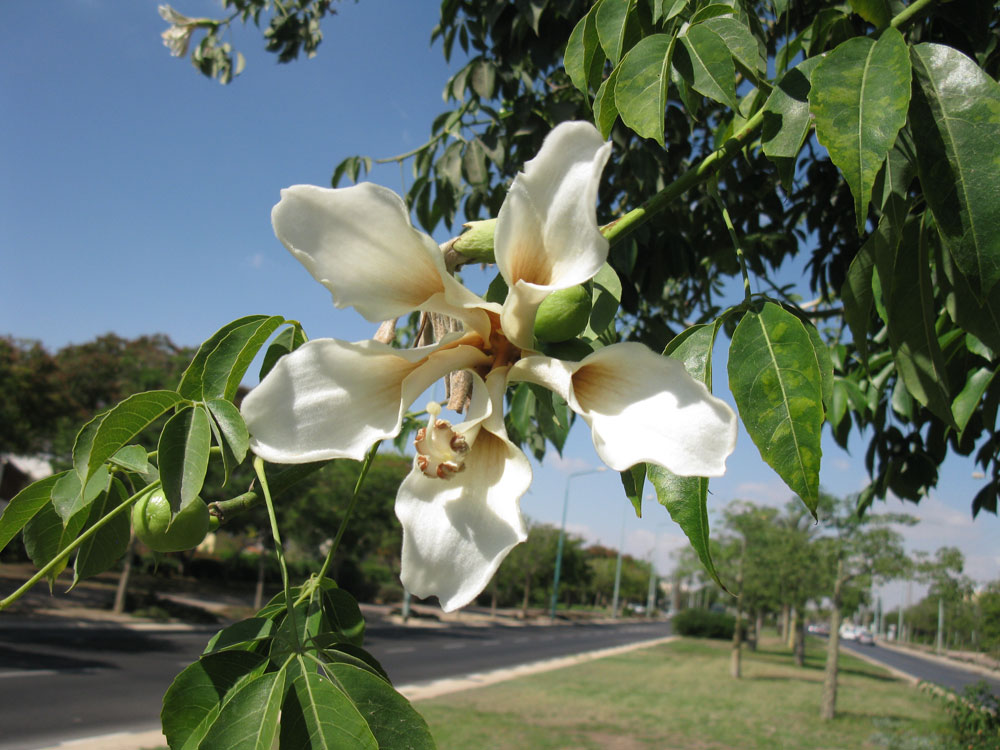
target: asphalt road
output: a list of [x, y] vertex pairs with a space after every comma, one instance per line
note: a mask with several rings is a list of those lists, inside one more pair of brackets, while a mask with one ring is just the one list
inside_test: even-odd
[[[159, 629], [139, 631], [118, 626], [22, 620], [12, 617], [0, 620], [0, 750], [27, 750], [54, 745], [66, 740], [123, 731], [142, 731], [158, 726], [161, 697], [177, 673], [197, 658], [214, 629], [195, 632]], [[370, 625], [365, 646], [378, 658], [398, 686], [496, 669], [661, 637], [669, 634], [668, 623], [627, 622], [622, 624], [506, 627], [399, 627], [377, 622]]]
[[946, 664], [914, 654], [900, 652], [893, 649], [862, 645], [849, 641], [840, 640], [842, 647], [850, 651], [866, 655], [882, 663], [911, 675], [919, 679], [934, 683], [946, 688], [960, 692], [967, 685], [986, 680], [996, 695], [1000, 696], [1000, 680], [996, 677], [987, 677], [979, 672]]

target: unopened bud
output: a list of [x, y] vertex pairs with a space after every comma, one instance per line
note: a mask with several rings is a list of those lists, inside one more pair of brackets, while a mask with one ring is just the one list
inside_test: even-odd
[[485, 220], [468, 222], [464, 225], [465, 231], [458, 237], [453, 246], [455, 250], [471, 260], [482, 263], [495, 263], [494, 246], [494, 236], [497, 219], [491, 219]]

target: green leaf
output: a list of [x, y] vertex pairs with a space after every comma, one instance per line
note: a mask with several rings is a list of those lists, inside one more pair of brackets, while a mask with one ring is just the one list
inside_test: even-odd
[[148, 454], [145, 448], [140, 445], [127, 445], [120, 449], [109, 459], [111, 463], [130, 472], [140, 474], [147, 474], [151, 469], [148, 459]]
[[[64, 524], [63, 520], [56, 512], [52, 504], [44, 504], [24, 527], [23, 538], [26, 551], [33, 564], [40, 569], [57, 557], [80, 533], [88, 517], [88, 508], [82, 508]], [[66, 558], [61, 563], [53, 568], [48, 577], [50, 588], [66, 565]]]
[[945, 294], [945, 305], [949, 315], [955, 323], [974, 335], [995, 351], [1000, 351], [1000, 285], [994, 286], [981, 305], [971, 288], [968, 279], [957, 269], [950, 253], [946, 252], [933, 235], [929, 234], [928, 238], [935, 250], [935, 259], [937, 266], [944, 273], [937, 275]]
[[863, 362], [867, 363], [868, 336], [874, 304], [872, 285], [875, 252], [873, 243], [885, 240], [880, 231], [885, 227], [880, 227], [866, 240], [849, 266], [840, 294], [844, 310], [844, 318], [848, 325], [859, 356]]
[[65, 471], [37, 481], [24, 488], [13, 497], [0, 515], [0, 550], [4, 549], [7, 545], [40, 510], [51, 503], [52, 492], [57, 483], [71, 472]]
[[617, 67], [622, 55], [628, 50], [636, 35], [634, 26], [632, 22], [636, 4], [636, 0], [603, 0], [597, 10], [595, 16], [597, 34], [604, 50], [613, 67]]
[[[673, 521], [681, 527], [709, 575], [725, 590], [711, 557], [707, 503], [709, 479], [702, 477], [680, 477], [657, 465], [647, 464], [648, 476], [656, 491], [658, 500], [667, 510]], [[712, 377], [712, 356], [716, 336], [723, 322], [722, 317], [712, 323], [693, 326], [678, 334], [667, 346], [663, 354], [683, 362], [687, 373], [711, 389]]]
[[616, 87], [620, 68], [615, 68], [609, 76], [601, 83], [594, 100], [593, 110], [596, 126], [604, 138], [608, 138], [618, 116], [614, 94]]
[[883, 29], [887, 27], [892, 19], [893, 13], [888, 0], [849, 0], [849, 4], [854, 12], [873, 25], [878, 29]]
[[878, 247], [876, 262], [886, 308], [889, 340], [897, 368], [910, 394], [947, 424], [954, 426], [944, 359], [936, 333], [937, 306], [931, 277], [929, 241], [927, 235], [936, 231], [914, 218], [904, 228], [902, 243]]
[[271, 750], [278, 732], [278, 720], [285, 689], [286, 673], [283, 668], [277, 671], [253, 676], [240, 684], [225, 703], [206, 735], [200, 746], [206, 748], [225, 748], [229, 750]]
[[211, 441], [211, 430], [209, 418], [204, 408], [187, 406], [171, 417], [163, 428], [158, 445], [158, 467], [164, 492], [171, 505], [174, 514], [197, 497], [203, 485], [208, 466]]
[[202, 386], [201, 399], [217, 398], [232, 400], [247, 369], [263, 345], [285, 320], [279, 316], [272, 316], [261, 320], [248, 323], [229, 331], [207, 357], [202, 375]]
[[85, 492], [81, 485], [80, 477], [74, 473], [70, 473], [60, 479], [53, 489], [52, 496], [52, 505], [57, 514], [62, 518], [64, 523], [68, 523], [73, 516], [89, 507], [92, 502], [107, 488], [109, 477], [108, 468], [103, 466], [88, 480]]
[[821, 377], [821, 389], [824, 411], [828, 414], [832, 408], [834, 376], [833, 371], [833, 364], [829, 349], [816, 328], [811, 322], [803, 321], [804, 325], [812, 343], [813, 351]]
[[403, 749], [410, 750], [433, 750], [436, 746], [426, 722], [405, 697], [398, 693], [385, 681], [366, 670], [342, 663], [334, 663], [326, 667], [337, 684], [348, 696], [366, 722], [379, 747], [383, 750]]
[[494, 95], [495, 91], [496, 73], [496, 68], [492, 62], [484, 59], [476, 62], [472, 69], [470, 76], [471, 87], [476, 94], [482, 99], [491, 99]]
[[102, 412], [94, 417], [84, 425], [76, 435], [73, 448], [73, 458], [74, 468], [81, 479], [81, 484], [85, 477], [89, 475], [89, 459], [95, 437], [106, 412]]
[[200, 346], [192, 361], [183, 374], [177, 390], [184, 398], [195, 400], [201, 400], [204, 394], [203, 381], [206, 365], [210, 356], [223, 340], [232, 332], [243, 327], [255, 323], [259, 324], [269, 319], [267, 315], [252, 315], [240, 318], [229, 323], [222, 327]]
[[796, 158], [805, 140], [812, 122], [809, 110], [808, 96], [810, 89], [810, 80], [813, 70], [822, 58], [814, 57], [804, 61], [784, 74], [774, 87], [764, 106], [762, 133], [762, 150], [772, 160], [783, 158]]
[[926, 43], [913, 46], [911, 55], [916, 81], [911, 118], [921, 185], [947, 248], [955, 263], [968, 280], [977, 299], [982, 303], [1000, 278], [1000, 200], [1000, 152], [997, 148], [997, 135], [1000, 130], [1000, 87], [975, 62], [951, 47]]
[[656, 34], [644, 38], [631, 49], [623, 60], [618, 70], [617, 80], [614, 85], [614, 103], [624, 123], [642, 137], [654, 139], [664, 147], [664, 120], [669, 82], [670, 65], [676, 37], [665, 34]]
[[391, 684], [388, 675], [380, 663], [369, 653], [363, 649], [348, 643], [337, 641], [335, 635], [329, 634], [321, 634], [314, 639], [315, 643], [320, 644], [326, 661], [349, 664], [369, 671], [373, 674]]
[[161, 715], [162, 729], [172, 750], [194, 750], [199, 747], [228, 699], [234, 696], [240, 687], [255, 676], [262, 673], [267, 661], [264, 657], [245, 651], [226, 651], [201, 657], [198, 661], [184, 669], [174, 680], [164, 695]]
[[754, 36], [750, 29], [743, 22], [732, 17], [716, 17], [705, 21], [703, 25], [718, 35], [725, 43], [734, 59], [742, 68], [751, 81], [756, 82], [766, 75], [766, 60], [763, 47]]
[[818, 499], [821, 442], [823, 386], [811, 339], [802, 322], [795, 316], [773, 303], [767, 301], [760, 310], [747, 312], [733, 334], [728, 365], [730, 387], [744, 425], [763, 458], [801, 499], [815, 516]]
[[827, 148], [831, 159], [844, 175], [854, 197], [857, 226], [860, 235], [864, 229], [874, 180], [906, 119], [909, 104], [911, 68], [906, 44], [900, 32], [889, 28], [875, 41], [863, 36], [848, 39], [826, 55], [813, 72], [809, 96], [818, 140]]
[[739, 106], [735, 88], [735, 70], [732, 56], [726, 44], [720, 36], [703, 24], [690, 27], [680, 38], [682, 44], [675, 48], [672, 62], [674, 67], [685, 81], [696, 91], [737, 111]]
[[[73, 587], [81, 580], [94, 576], [111, 568], [125, 553], [128, 547], [130, 536], [130, 523], [128, 512], [119, 513], [79, 547], [75, 560]], [[91, 505], [90, 515], [81, 533], [92, 526], [118, 507], [129, 498], [129, 494], [120, 480], [113, 477], [106, 492], [102, 492]]]
[[641, 505], [647, 468], [645, 463], [641, 463], [633, 466], [627, 470], [620, 473], [622, 483], [627, 497], [633, 505], [637, 518], [641, 518]]
[[526, 436], [531, 430], [531, 419], [535, 411], [535, 397], [527, 383], [520, 383], [514, 388], [508, 412], [509, 417], [514, 427], [520, 436]]
[[347, 696], [333, 685], [327, 678], [310, 669], [302, 656], [297, 656], [289, 669], [290, 686], [281, 710], [280, 747], [307, 748], [311, 750], [378, 750], [379, 746], [365, 719]]
[[952, 409], [960, 440], [968, 423], [983, 397], [995, 374], [995, 370], [984, 367], [970, 373], [962, 390], [955, 398], [952, 404]]
[[720, 3], [714, 3], [703, 6], [695, 12], [693, 16], [689, 19], [688, 23], [692, 25], [711, 19], [722, 16], [732, 16], [735, 11], [733, 6]]
[[237, 622], [217, 632], [209, 641], [203, 653], [208, 654], [233, 649], [248, 650], [263, 641], [273, 637], [275, 629], [274, 621], [268, 618], [260, 617], [252, 617]]
[[356, 601], [351, 595], [342, 589], [332, 588], [323, 592], [323, 612], [331, 630], [340, 640], [358, 647], [363, 645], [365, 626], [364, 618]]
[[609, 263], [605, 263], [592, 279], [593, 295], [590, 319], [587, 327], [582, 335], [587, 338], [597, 339], [612, 327], [619, 308], [622, 292], [622, 285], [617, 273]]
[[259, 379], [263, 380], [280, 358], [301, 346], [307, 339], [301, 326], [296, 323], [286, 328], [274, 338], [265, 353], [259, 373]]
[[249, 435], [248, 430], [240, 412], [231, 402], [220, 399], [212, 399], [205, 402], [213, 419], [213, 426], [217, 426], [216, 441], [222, 451], [225, 472], [223, 484], [227, 483], [230, 474], [244, 459], [249, 449]]
[[127, 398], [108, 411], [96, 429], [84, 477], [89, 477], [95, 470], [157, 419], [184, 400], [174, 391], [156, 390], [136, 394]]
[[603, 68], [606, 57], [601, 47], [596, 24], [596, 13], [601, 4], [599, 0], [575, 26], [569, 38], [564, 56], [564, 67], [575, 87], [586, 95], [591, 88], [596, 89], [600, 86]]

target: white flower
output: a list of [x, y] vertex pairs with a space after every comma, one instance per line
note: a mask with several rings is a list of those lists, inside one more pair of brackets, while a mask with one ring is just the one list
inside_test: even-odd
[[158, 10], [162, 18], [172, 25], [161, 34], [165, 46], [169, 49], [172, 56], [181, 57], [186, 56], [191, 36], [199, 21], [183, 15], [168, 5], [159, 5]]
[[606, 260], [609, 245], [597, 227], [595, 207], [598, 182], [611, 148], [589, 123], [563, 123], [550, 132], [539, 153], [515, 179], [497, 219], [495, 261], [510, 290], [503, 306], [483, 301], [448, 274], [435, 241], [413, 228], [403, 201], [389, 190], [368, 183], [335, 190], [300, 185], [285, 190], [271, 217], [278, 238], [331, 294], [337, 307], [352, 306], [373, 323], [418, 310], [442, 313], [462, 321], [465, 329], [427, 347], [402, 351], [374, 341], [348, 343], [331, 339], [313, 340], [281, 359], [241, 406], [256, 454], [271, 462], [293, 463], [345, 457], [359, 460], [376, 440], [397, 435], [406, 409], [433, 381], [462, 368], [473, 372], [473, 391], [466, 421], [452, 426], [431, 406], [429, 425], [417, 434], [415, 464], [397, 494], [396, 512], [403, 526], [402, 583], [419, 597], [438, 596], [446, 612], [465, 605], [482, 591], [509, 550], [527, 537], [518, 502], [532, 480], [528, 458], [508, 439], [503, 422], [503, 397], [509, 382], [533, 382], [554, 390], [590, 426], [597, 453], [613, 470], [648, 461], [684, 476], [719, 476], [736, 442], [736, 417], [730, 408], [687, 374], [681, 364], [636, 343], [616, 344], [596, 351], [579, 362], [565, 362], [535, 353], [532, 333], [536, 310], [548, 293], [590, 280]]

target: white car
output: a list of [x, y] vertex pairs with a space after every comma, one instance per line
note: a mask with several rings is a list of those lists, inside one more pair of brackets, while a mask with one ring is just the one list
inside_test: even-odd
[[855, 633], [855, 641], [861, 645], [874, 646], [874, 638], [872, 633], [866, 629], [858, 629]]
[[839, 631], [839, 637], [843, 640], [847, 640], [852, 641], [857, 640], [859, 629], [852, 624], [848, 623], [841, 624]]

